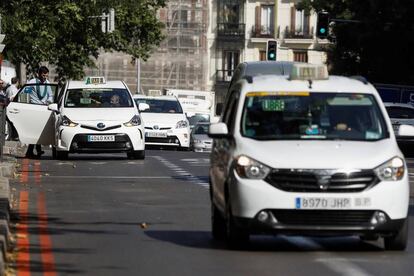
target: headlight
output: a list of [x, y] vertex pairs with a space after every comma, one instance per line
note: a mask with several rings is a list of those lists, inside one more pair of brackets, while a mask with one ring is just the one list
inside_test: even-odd
[[197, 144], [203, 143], [202, 142], [202, 141], [198, 139], [194, 139], [194, 143]]
[[395, 181], [403, 179], [405, 168], [404, 160], [399, 157], [395, 157], [376, 168], [375, 167], [375, 172], [380, 179], [380, 180], [385, 181]]
[[176, 125], [176, 128], [184, 128], [188, 127], [188, 121], [184, 120], [180, 120], [182, 121], [178, 121]]
[[62, 126], [73, 127], [77, 126], [78, 124], [79, 123], [75, 123], [71, 121], [68, 117], [64, 115], [62, 118], [61, 123]]
[[271, 169], [265, 165], [246, 156], [242, 155], [237, 158], [236, 159], [236, 171], [240, 177], [244, 178], [255, 179], [263, 179], [267, 176]]
[[130, 127], [137, 126], [141, 125], [141, 119], [138, 115], [134, 115], [131, 120], [123, 124], [127, 127]]

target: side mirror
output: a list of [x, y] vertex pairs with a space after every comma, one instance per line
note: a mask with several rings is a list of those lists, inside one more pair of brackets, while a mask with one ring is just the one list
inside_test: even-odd
[[400, 125], [397, 134], [398, 136], [409, 137], [413, 137], [414, 135], [414, 126], [410, 125]]
[[212, 138], [218, 138], [216, 139], [224, 138], [228, 138], [231, 136], [228, 132], [228, 129], [226, 124], [222, 122], [218, 123], [214, 123], [209, 126], [209, 131], [208, 136]]
[[144, 111], [150, 109], [150, 106], [146, 103], [139, 103], [138, 106], [139, 111]]
[[50, 110], [54, 112], [59, 113], [58, 105], [57, 103], [53, 103], [48, 105], [48, 110]]

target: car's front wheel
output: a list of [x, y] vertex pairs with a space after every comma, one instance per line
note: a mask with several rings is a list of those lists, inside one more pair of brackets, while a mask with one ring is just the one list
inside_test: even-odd
[[54, 157], [59, 160], [64, 160], [68, 159], [69, 153], [70, 152], [64, 151], [59, 151], [55, 149], [55, 154], [53, 154], [53, 152], [52, 151], [52, 155], [56, 156]]
[[388, 237], [384, 237], [384, 246], [386, 250], [396, 250], [400, 251], [405, 250], [407, 245], [408, 239], [408, 217], [404, 222], [402, 226], [397, 233], [393, 235]]
[[142, 151], [135, 151], [129, 152], [127, 153], [127, 157], [131, 159], [137, 159], [141, 160], [145, 159], [145, 150], [140, 150]]
[[237, 249], [242, 248], [248, 244], [249, 240], [249, 234], [246, 230], [239, 227], [237, 225], [234, 220], [234, 216], [233, 218], [230, 202], [231, 201], [227, 201], [226, 206], [226, 216], [225, 220], [226, 226], [226, 241], [230, 249]]
[[215, 240], [224, 240], [226, 236], [226, 224], [224, 219], [222, 215], [218, 209], [212, 201], [211, 204], [211, 223], [212, 235]]

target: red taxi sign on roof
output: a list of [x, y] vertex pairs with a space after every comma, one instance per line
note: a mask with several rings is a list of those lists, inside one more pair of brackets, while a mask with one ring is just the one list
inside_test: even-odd
[[85, 83], [88, 84], [102, 84], [106, 83], [105, 79], [104, 77], [92, 76], [88, 76], [87, 78], [86, 76], [86, 80]]

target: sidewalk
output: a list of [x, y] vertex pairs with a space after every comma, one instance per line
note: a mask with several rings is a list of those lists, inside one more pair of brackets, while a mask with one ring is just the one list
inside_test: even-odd
[[20, 142], [12, 141], [6, 141], [6, 142], [3, 148], [3, 159], [0, 163], [0, 248], [1, 246], [0, 255], [0, 274], [1, 276], [5, 275], [7, 257], [7, 253], [11, 251], [12, 247], [12, 238], [9, 225], [10, 221], [10, 212], [12, 201], [9, 183], [9, 179], [14, 179], [17, 167], [17, 162], [16, 157], [21, 157], [25, 155], [26, 146], [21, 146]]

